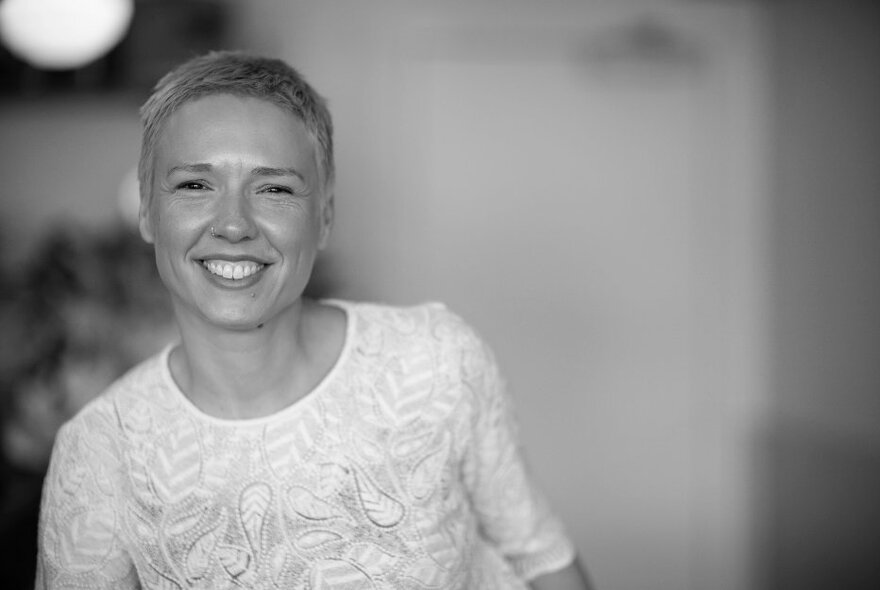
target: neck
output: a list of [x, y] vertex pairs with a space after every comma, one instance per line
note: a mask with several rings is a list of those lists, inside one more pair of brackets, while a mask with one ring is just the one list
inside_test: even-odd
[[172, 374], [182, 390], [193, 403], [207, 414], [229, 419], [243, 419], [269, 415], [289, 405], [310, 391], [319, 379], [315, 377], [321, 366], [320, 349], [311, 339], [316, 304], [301, 301], [286, 313], [258, 328], [247, 330], [230, 330], [210, 325], [180, 324], [181, 346], [172, 352], [170, 363]]

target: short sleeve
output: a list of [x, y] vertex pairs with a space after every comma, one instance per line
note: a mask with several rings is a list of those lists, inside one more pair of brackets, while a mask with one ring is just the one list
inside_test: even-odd
[[464, 466], [464, 478], [485, 538], [498, 549], [520, 578], [530, 580], [542, 574], [558, 570], [570, 564], [575, 556], [575, 550], [560, 521], [552, 512], [544, 497], [531, 480], [520, 449], [512, 404], [492, 352], [484, 343], [474, 336], [463, 352], [463, 378], [474, 399], [474, 412], [471, 423], [471, 440]]
[[119, 461], [111, 434], [107, 430], [107, 421], [93, 417], [79, 417], [62, 427], [56, 438], [49, 468], [44, 482], [40, 513], [36, 581], [36, 589], [75, 588], [104, 589], [139, 588], [132, 562], [121, 542], [122, 521], [117, 506]]

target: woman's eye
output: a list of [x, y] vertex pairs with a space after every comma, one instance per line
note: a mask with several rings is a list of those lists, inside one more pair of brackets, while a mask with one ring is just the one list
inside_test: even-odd
[[204, 183], [196, 181], [187, 181], [181, 183], [177, 186], [178, 190], [204, 190], [206, 187]]
[[285, 194], [293, 194], [293, 190], [288, 187], [275, 185], [271, 185], [266, 187], [262, 189], [262, 192], [270, 193]]

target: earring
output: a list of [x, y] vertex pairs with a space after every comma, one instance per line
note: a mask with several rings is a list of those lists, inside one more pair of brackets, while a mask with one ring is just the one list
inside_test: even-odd
[[210, 231], [211, 237], [216, 239], [216, 237], [215, 230], [213, 226], [211, 226]]

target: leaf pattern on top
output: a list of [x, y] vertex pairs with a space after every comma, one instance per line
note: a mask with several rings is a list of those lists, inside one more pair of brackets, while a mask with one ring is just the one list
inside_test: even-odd
[[377, 356], [383, 351], [385, 343], [385, 336], [383, 331], [380, 326], [363, 321], [364, 327], [362, 328], [357, 348], [360, 353], [369, 356]]
[[225, 519], [219, 523], [219, 524], [202, 535], [194, 542], [186, 554], [185, 565], [189, 581], [201, 579], [206, 573], [213, 558], [215, 549], [220, 539], [224, 525]]
[[410, 473], [409, 482], [409, 491], [415, 499], [422, 500], [429, 496], [439, 482], [447, 461], [449, 452], [448, 438], [444, 436], [440, 447], [430, 452], [417, 462]]
[[98, 508], [82, 512], [75, 516], [67, 529], [63, 531], [60, 540], [60, 555], [63, 566], [70, 571], [77, 572], [89, 571], [97, 567], [111, 551], [115, 535], [115, 515], [111, 510]]
[[423, 420], [435, 423], [441, 423], [445, 420], [448, 420], [450, 416], [454, 415], [454, 411], [460, 400], [460, 391], [455, 387], [447, 387], [443, 388], [437, 388], [432, 396], [427, 401], [420, 416]]
[[187, 428], [172, 433], [158, 448], [151, 473], [153, 485], [163, 499], [167, 502], [177, 502], [194, 491], [199, 482], [201, 467], [201, 451], [197, 432], [191, 424], [187, 423]]
[[382, 490], [360, 469], [355, 469], [355, 476], [358, 492], [362, 507], [369, 520], [379, 527], [386, 528], [394, 527], [402, 520], [405, 513], [405, 508], [401, 502]]
[[130, 479], [133, 492], [136, 498], [147, 505], [153, 504], [157, 500], [152, 483], [152, 479], [145, 454], [141, 449], [137, 449], [129, 453], [129, 465], [128, 474]]
[[203, 484], [208, 489], [219, 489], [223, 487], [229, 478], [230, 467], [227, 462], [218, 457], [209, 457], [204, 461], [203, 468]]
[[169, 537], [184, 536], [195, 528], [205, 515], [206, 511], [200, 507], [191, 503], [183, 503], [174, 508], [179, 508], [179, 510], [171, 509], [168, 511], [169, 515], [166, 522], [165, 529]]
[[287, 496], [288, 502], [294, 512], [307, 519], [321, 521], [345, 516], [341, 509], [329, 503], [318, 497], [308, 489], [301, 486], [292, 486], [289, 491]]
[[445, 528], [441, 526], [436, 515], [427, 510], [421, 510], [416, 512], [414, 519], [422, 539], [422, 545], [426, 552], [437, 565], [444, 569], [452, 567], [458, 554], [456, 547], [464, 542], [464, 538], [459, 536], [451, 535]]
[[100, 463], [92, 468], [93, 475], [96, 486], [104, 496], [113, 496], [116, 492], [113, 480], [108, 472], [108, 468], [107, 463]]
[[158, 535], [155, 524], [145, 515], [141, 515], [133, 506], [129, 506], [128, 511], [128, 522], [130, 527], [135, 534], [145, 540], [150, 540], [155, 539]]
[[404, 575], [418, 583], [421, 586], [427, 588], [442, 588], [448, 576], [448, 572], [442, 568], [434, 561], [426, 557], [422, 557], [407, 567], [406, 571]]
[[155, 572], [155, 581], [150, 585], [158, 590], [182, 590], [182, 586], [166, 575], [159, 572]]
[[337, 493], [343, 486], [348, 474], [348, 470], [340, 464], [332, 462], [327, 462], [320, 465], [319, 469], [317, 494], [324, 499]]
[[102, 575], [107, 579], [117, 583], [121, 582], [125, 579], [130, 577], [134, 572], [134, 565], [131, 561], [128, 555], [123, 552], [117, 552], [105, 561], [102, 568]]
[[289, 478], [296, 468], [310, 461], [316, 450], [320, 448], [324, 437], [323, 422], [319, 409], [313, 404], [307, 403], [313, 400], [306, 399], [299, 403], [305, 403], [301, 408], [296, 420], [273, 421], [266, 425], [263, 432], [263, 441], [262, 448], [265, 459], [279, 479]]
[[367, 542], [360, 542], [352, 545], [346, 553], [346, 557], [366, 572], [372, 576], [381, 576], [385, 574], [396, 565], [400, 557], [384, 549], [373, 543]]
[[87, 474], [87, 470], [85, 466], [71, 460], [59, 470], [58, 477], [58, 486], [61, 492], [66, 495], [76, 499], [79, 488]]
[[242, 524], [254, 554], [259, 553], [261, 546], [262, 532], [265, 520], [271, 503], [272, 493], [270, 486], [262, 482], [255, 482], [244, 489], [241, 494], [239, 502], [239, 511]]
[[352, 437], [358, 456], [368, 463], [375, 464], [379, 464], [383, 462], [385, 458], [385, 453], [381, 445], [375, 441], [373, 437], [367, 436], [359, 432], [355, 432]]
[[253, 568], [253, 560], [251, 556], [244, 548], [228, 545], [221, 545], [217, 551], [218, 558], [223, 568], [226, 572], [233, 580], [247, 584], [251, 584], [255, 576], [255, 572]]
[[273, 583], [276, 587], [281, 587], [283, 580], [284, 572], [288, 562], [289, 557], [287, 548], [283, 544], [279, 544], [275, 548], [272, 554], [270, 562], [270, 576]]
[[351, 563], [341, 559], [323, 559], [314, 564], [310, 571], [309, 590], [375, 590], [375, 585], [369, 575]]
[[317, 391], [274, 415], [251, 421], [218, 420], [204, 415], [188, 403], [168, 372], [169, 349], [131, 371], [59, 431], [48, 478], [41, 517], [39, 576], [58, 587], [93, 587], [213, 590], [437, 590], [455, 588], [527, 590], [525, 578], [561, 566], [573, 555], [569, 540], [530, 484], [516, 448], [515, 430], [508, 416], [503, 384], [488, 350], [460, 319], [436, 304], [406, 309], [345, 303], [350, 326], [343, 354]]
[[429, 428], [418, 428], [416, 425], [416, 433], [412, 434], [413, 428], [408, 428], [400, 431], [400, 436], [393, 442], [391, 447], [393, 456], [398, 459], [403, 459], [423, 449], [431, 440], [434, 435], [434, 431]]
[[308, 551], [315, 550], [334, 542], [339, 541], [343, 539], [342, 535], [334, 531], [326, 529], [309, 529], [295, 537], [294, 545], [298, 549]]
[[124, 414], [122, 420], [123, 427], [133, 434], [138, 435], [144, 434], [150, 432], [154, 426], [151, 404], [137, 398]]
[[374, 387], [374, 394], [377, 406], [388, 421], [399, 426], [411, 424], [423, 417], [426, 404], [433, 396], [436, 370], [434, 360], [428, 349], [411, 352], [407, 357], [393, 360], [380, 372]]

